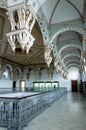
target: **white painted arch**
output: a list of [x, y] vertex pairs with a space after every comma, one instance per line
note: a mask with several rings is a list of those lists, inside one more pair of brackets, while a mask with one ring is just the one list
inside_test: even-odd
[[73, 63], [67, 66], [68, 69], [74, 66], [78, 68], [79, 70], [80, 66], [80, 65], [76, 63], [77, 64]]
[[79, 64], [80, 60], [76, 59], [71, 59], [66, 62], [65, 63], [66, 67], [68, 63], [73, 62], [78, 62]]
[[5, 64], [2, 68], [2, 73], [4, 71], [6, 67], [10, 67], [9, 68], [11, 72], [13, 70], [11, 65], [9, 64]]
[[82, 47], [80, 45], [72, 44], [74, 43], [63, 46], [58, 52], [58, 55], [60, 55], [63, 49], [64, 50], [66, 48], [70, 47], [74, 47], [80, 49], [82, 52]]
[[63, 62], [66, 58], [75, 56], [76, 57], [81, 58], [81, 56], [77, 54], [69, 54], [65, 55], [62, 59], [63, 59]]
[[17, 66], [14, 70], [14, 73], [17, 69], [20, 75], [21, 72], [21, 69], [18, 67]]
[[68, 31], [74, 31], [82, 35], [85, 35], [86, 34], [84, 29], [78, 26], [74, 25], [67, 25], [63, 26], [60, 26], [59, 29], [58, 29], [54, 32], [51, 34], [50, 39], [50, 43], [53, 44], [54, 39], [60, 35], [62, 33]]

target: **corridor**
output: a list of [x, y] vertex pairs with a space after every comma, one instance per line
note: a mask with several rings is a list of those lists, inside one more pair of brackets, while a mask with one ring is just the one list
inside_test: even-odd
[[85, 130], [86, 128], [86, 101], [84, 101], [80, 100], [80, 95], [76, 93], [66, 93], [68, 94], [64, 96], [56, 102], [50, 107], [43, 112], [30, 122], [28, 123], [28, 127], [26, 127], [22, 130]]

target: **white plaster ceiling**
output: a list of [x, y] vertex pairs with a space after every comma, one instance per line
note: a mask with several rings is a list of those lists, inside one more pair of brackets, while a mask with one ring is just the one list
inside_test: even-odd
[[[71, 3], [67, 3], [69, 2], [65, 0], [60, 0], [60, 1], [58, 0], [46, 0], [42, 6], [42, 8], [48, 22], [50, 22], [50, 18], [51, 20], [51, 24], [53, 24], [66, 21], [71, 20], [77, 19], [81, 17], [80, 16], [79, 11], [82, 15], [83, 11], [83, 6], [84, 0], [77, 0], [79, 1], [75, 0], [71, 0]], [[75, 5], [76, 9], [74, 7]], [[59, 3], [57, 2], [59, 1]], [[51, 18], [52, 16], [52, 20]]]

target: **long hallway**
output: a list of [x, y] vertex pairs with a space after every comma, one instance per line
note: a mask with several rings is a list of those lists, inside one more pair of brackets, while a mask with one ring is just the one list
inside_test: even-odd
[[22, 130], [85, 130], [86, 128], [86, 101], [81, 101], [80, 99], [80, 95], [76, 93], [66, 93], [68, 94], [64, 96], [56, 102], [50, 107], [43, 112], [30, 122], [29, 122], [27, 127], [23, 127], [25, 128]]

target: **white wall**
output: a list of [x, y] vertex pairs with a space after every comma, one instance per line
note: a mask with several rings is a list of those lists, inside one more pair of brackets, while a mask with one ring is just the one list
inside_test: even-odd
[[12, 88], [12, 81], [7, 79], [0, 79], [0, 88]]
[[[35, 73], [35, 77], [34, 75], [34, 71], [31, 71], [30, 75], [30, 79], [28, 80], [26, 80], [26, 87], [29, 88], [33, 87], [33, 82], [36, 81], [59, 81], [60, 87], [66, 87], [67, 89], [67, 91], [71, 91], [71, 80], [75, 80], [79, 81], [79, 77], [80, 78], [78, 69], [75, 67], [73, 67], [69, 69], [68, 79], [65, 79], [61, 77], [62, 76], [55, 71], [57, 70], [54, 70], [53, 77], [53, 79], [50, 78], [52, 77], [49, 77], [46, 69], [42, 70], [41, 78], [40, 78], [38, 73]], [[0, 88], [12, 88], [12, 81], [7, 79], [0, 79]], [[19, 88], [19, 81], [16, 82], [16, 87]], [[84, 76], [85, 78], [86, 76], [86, 75]], [[86, 81], [86, 78], [85, 79]]]
[[47, 70], [46, 69], [42, 70], [41, 80], [39, 77], [38, 73], [37, 72], [35, 77], [34, 74], [33, 70], [32, 72], [31, 70], [30, 78], [26, 83], [26, 87], [33, 87], [33, 82], [36, 81], [59, 81], [60, 87], [66, 87], [67, 89], [67, 91], [71, 91], [71, 80], [75, 80], [79, 81], [79, 77], [80, 78], [78, 69], [75, 67], [73, 67], [69, 69], [68, 79], [66, 79], [62, 78], [60, 74], [58, 74], [54, 69], [53, 79], [49, 78], [47, 72]]
[[82, 75], [82, 82], [86, 81], [86, 73], [85, 71]]
[[[3, 78], [1, 78], [0, 81], [0, 91], [12, 91], [13, 89], [13, 81], [9, 79]], [[20, 80], [16, 81], [16, 90], [19, 90], [19, 81]]]
[[0, 79], [0, 92], [8, 91], [12, 91], [12, 81], [7, 79]]

